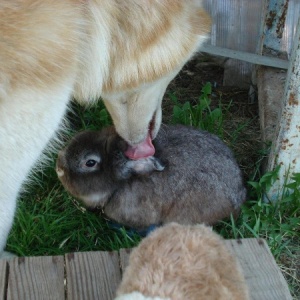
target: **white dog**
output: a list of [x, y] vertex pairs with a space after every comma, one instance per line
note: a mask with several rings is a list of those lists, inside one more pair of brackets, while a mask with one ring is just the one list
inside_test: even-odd
[[0, 254], [3, 250], [13, 221], [18, 194], [22, 184], [48, 142], [59, 128], [71, 97], [74, 96], [77, 100], [88, 103], [102, 97], [119, 134], [128, 142], [127, 156], [134, 159], [150, 156], [155, 150], [151, 142], [158, 132], [161, 121], [161, 100], [168, 84], [191, 56], [208, 34], [210, 27], [210, 20], [198, 0], [23, 0], [0, 0], [0, 204]]

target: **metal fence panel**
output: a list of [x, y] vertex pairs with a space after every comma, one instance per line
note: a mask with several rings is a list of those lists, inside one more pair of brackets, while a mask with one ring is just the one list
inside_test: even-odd
[[[259, 40], [261, 38], [262, 22], [265, 16], [264, 8], [268, 0], [203, 0], [204, 7], [209, 12], [212, 17], [212, 27], [211, 38], [209, 42], [211, 45], [225, 48], [253, 53], [256, 53]], [[297, 22], [300, 15], [300, 0], [289, 0], [286, 22], [281, 41], [279, 51], [286, 52], [289, 58], [292, 50], [293, 40], [296, 30]], [[230, 60], [228, 63], [230, 70], [228, 76], [224, 76], [224, 81], [229, 80], [223, 83], [226, 85], [236, 85], [236, 83], [244, 87], [249, 86], [251, 78], [252, 64], [238, 60]], [[269, 0], [272, 5], [277, 0]], [[225, 71], [227, 67], [225, 64]]]
[[[260, 30], [264, 13], [263, 9], [265, 4], [265, 0], [203, 0], [204, 8], [211, 14], [213, 22], [211, 36], [211, 44], [216, 46], [255, 53], [258, 41], [260, 37]], [[300, 0], [290, 0], [288, 10], [285, 28], [283, 34], [281, 48], [281, 50], [291, 53], [292, 45], [292, 41], [296, 31], [297, 22], [300, 15]]]

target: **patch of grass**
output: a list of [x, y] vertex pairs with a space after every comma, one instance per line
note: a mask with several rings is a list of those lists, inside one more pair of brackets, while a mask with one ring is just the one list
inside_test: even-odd
[[81, 130], [98, 130], [104, 127], [108, 126], [112, 124], [112, 120], [102, 101], [100, 101], [95, 104], [91, 105], [87, 107], [81, 105], [73, 101], [70, 111], [68, 115], [69, 122], [71, 123], [71, 127], [76, 131]]
[[293, 238], [300, 239], [300, 199], [299, 195], [300, 181], [300, 174], [293, 174], [291, 184], [285, 185], [277, 200], [272, 202], [266, 199], [266, 194], [272, 185], [277, 176], [278, 168], [276, 170], [266, 173], [257, 181], [252, 181], [248, 182], [249, 198], [242, 208], [242, 212], [240, 216], [236, 221], [232, 220], [229, 222], [222, 222], [222, 225], [218, 229], [222, 235], [228, 238], [240, 238], [255, 237], [266, 238], [273, 254], [277, 258], [281, 255], [282, 251], [293, 241]]
[[169, 96], [172, 101], [174, 105], [173, 107], [172, 124], [180, 124], [193, 126], [202, 129], [204, 129], [219, 136], [223, 139], [223, 119], [226, 112], [230, 107], [230, 105], [228, 105], [224, 112], [222, 109], [221, 103], [217, 108], [211, 109], [211, 102], [210, 97], [212, 90], [211, 83], [207, 83], [202, 89], [202, 92], [198, 99], [197, 103], [193, 105], [190, 101], [187, 101], [183, 104], [179, 103], [176, 96], [170, 93]]
[[124, 247], [126, 248], [135, 246], [140, 239], [140, 236], [129, 236], [125, 230], [116, 230], [108, 226], [105, 220], [96, 212], [87, 211], [79, 202], [65, 192], [57, 181], [53, 186], [40, 185], [33, 187], [30, 194], [27, 193], [20, 199], [13, 228], [9, 237], [7, 245], [8, 250], [22, 256], [49, 255], [60, 255], [69, 252], [99, 250], [116, 250]]
[[249, 125], [249, 121], [245, 122], [241, 122], [229, 133], [225, 130], [224, 121], [229, 119], [229, 113], [232, 103], [222, 104], [221, 99], [220, 100], [217, 107], [213, 108], [211, 99], [212, 89], [211, 83], [207, 82], [203, 87], [196, 103], [188, 101], [182, 104], [179, 102], [175, 94], [169, 93], [169, 97], [174, 105], [171, 121], [172, 124], [181, 124], [191, 126], [208, 131], [220, 137], [221, 139], [226, 140], [227, 144], [231, 147], [236, 144], [241, 132]]

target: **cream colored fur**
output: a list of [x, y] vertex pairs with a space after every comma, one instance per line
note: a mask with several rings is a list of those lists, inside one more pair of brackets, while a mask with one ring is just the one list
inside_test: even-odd
[[180, 225], [175, 223], [171, 223], [156, 230], [141, 242], [139, 246], [133, 250], [130, 256], [129, 263], [124, 273], [122, 281], [117, 291], [117, 300], [134, 299], [143, 300], [148, 298], [152, 299], [156, 297], [160, 299], [185, 300], [242, 300], [249, 299], [248, 289], [241, 269], [236, 259], [231, 253], [220, 236], [213, 232], [210, 228], [203, 225], [189, 226]]
[[125, 0], [0, 0], [0, 196], [0, 254], [4, 248], [13, 220], [18, 194], [25, 179], [50, 139], [59, 128], [69, 102], [73, 95], [78, 101], [89, 103], [102, 96], [115, 124], [118, 133], [131, 145], [141, 142], [147, 134], [150, 120], [154, 119], [151, 133], [154, 138], [160, 126], [161, 120], [161, 99], [169, 82], [191, 56], [208, 33], [210, 25], [210, 20], [197, 0]]

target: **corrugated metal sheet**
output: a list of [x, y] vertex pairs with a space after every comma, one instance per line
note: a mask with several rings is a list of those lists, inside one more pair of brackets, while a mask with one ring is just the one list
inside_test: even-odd
[[286, 50], [290, 56], [292, 50], [293, 44], [293, 39], [295, 35], [297, 27], [297, 23], [299, 19], [300, 15], [300, 0], [290, 0], [289, 3], [288, 12], [286, 21], [285, 28], [283, 35], [282, 49], [280, 50]]
[[[204, 7], [211, 14], [213, 22], [210, 43], [215, 46], [253, 53], [256, 53], [259, 40], [261, 36], [261, 31], [262, 21], [265, 16], [264, 8], [266, 4], [266, 0], [203, 0]], [[300, 15], [300, 0], [289, 0], [286, 22], [281, 41], [279, 50], [283, 52], [287, 52], [288, 56], [291, 54], [293, 40], [296, 30], [297, 21]], [[245, 81], [250, 81], [250, 76], [252, 68], [251, 64], [237, 60], [230, 63], [230, 67]], [[270, 0], [271, 3], [277, 0]], [[250, 83], [245, 82], [245, 86]]]
[[255, 52], [261, 21], [262, 8], [264, 0], [204, 0], [204, 5], [208, 12], [211, 14], [213, 21], [211, 37], [211, 44], [217, 46], [224, 47], [235, 50], [242, 50], [250, 52]]
[[[263, 13], [263, 8], [265, 4], [265, 0], [203, 0], [204, 6], [209, 13], [211, 14], [213, 21], [211, 37], [211, 44], [217, 46], [224, 47], [235, 50], [240, 50], [255, 53], [257, 44], [259, 39], [260, 28], [262, 23]], [[289, 0], [289, 4], [285, 28], [283, 34], [282, 42], [280, 51], [287, 51], [290, 55], [292, 47], [292, 40], [296, 30], [296, 26], [300, 13], [300, 0]]]

